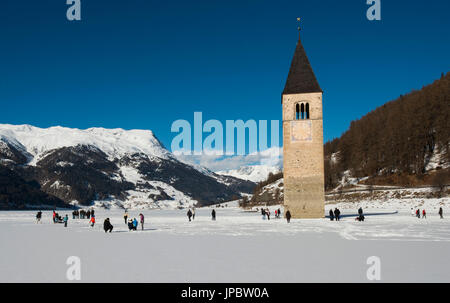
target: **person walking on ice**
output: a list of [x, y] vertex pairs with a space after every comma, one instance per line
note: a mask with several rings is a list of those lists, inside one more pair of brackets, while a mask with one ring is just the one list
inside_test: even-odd
[[128, 221], [127, 222], [128, 216], [128, 214], [126, 210], [125, 211], [123, 218], [124, 216], [124, 221], [126, 225]]
[[426, 212], [424, 208], [422, 211], [422, 218], [426, 218]]
[[192, 212], [190, 208], [187, 213], [187, 214], [189, 221], [190, 222], [191, 222]]
[[67, 213], [63, 219], [64, 225], [64, 227], [67, 227], [68, 220], [68, 216]]
[[132, 224], [133, 222], [133, 230], [137, 230], [138, 224], [138, 222], [136, 218], [134, 218]]
[[334, 213], [336, 221], [340, 221], [340, 210], [337, 208], [335, 208]]
[[290, 211], [288, 209], [285, 214], [287, 221], [287, 223], [290, 223], [291, 215]]
[[195, 218], [195, 208], [193, 208], [192, 211], [192, 220], [196, 219]]
[[330, 221], [334, 221], [334, 214], [332, 209], [330, 209], [329, 212]]
[[144, 216], [141, 212], [139, 215], [141, 227], [141, 230], [144, 230]]
[[215, 221], [216, 219], [216, 213], [214, 209], [213, 209], [211, 213], [212, 217], [212, 220]]
[[438, 215], [439, 213], [440, 219], [443, 219], [443, 210], [441, 206], [439, 209]]
[[42, 211], [38, 211], [36, 215], [36, 223], [41, 223], [42, 213]]
[[95, 223], [95, 216], [92, 216], [89, 222], [90, 222], [90, 226], [93, 227], [94, 227]]

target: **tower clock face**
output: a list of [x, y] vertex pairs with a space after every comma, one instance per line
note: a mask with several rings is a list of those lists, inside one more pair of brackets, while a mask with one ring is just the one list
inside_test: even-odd
[[295, 121], [291, 121], [290, 123], [291, 131], [291, 142], [312, 142], [312, 125], [311, 120], [299, 120]]

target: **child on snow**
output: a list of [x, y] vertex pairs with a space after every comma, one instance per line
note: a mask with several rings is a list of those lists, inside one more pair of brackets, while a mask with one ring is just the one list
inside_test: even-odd
[[94, 227], [95, 223], [95, 216], [92, 216], [90, 220], [91, 227]]
[[63, 219], [64, 225], [64, 227], [67, 227], [68, 220], [68, 216], [67, 213]]

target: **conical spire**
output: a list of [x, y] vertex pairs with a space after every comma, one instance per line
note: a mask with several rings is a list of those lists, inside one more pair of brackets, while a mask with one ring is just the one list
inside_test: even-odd
[[322, 92], [318, 82], [315, 76], [300, 39], [300, 30], [299, 32], [299, 37], [289, 72], [283, 92], [283, 94], [290, 94], [307, 93]]

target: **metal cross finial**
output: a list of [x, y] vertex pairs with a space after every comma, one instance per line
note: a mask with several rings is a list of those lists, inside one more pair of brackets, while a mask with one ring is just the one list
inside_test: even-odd
[[298, 27], [299, 32], [301, 29], [300, 24], [301, 18], [299, 17], [297, 17]]

